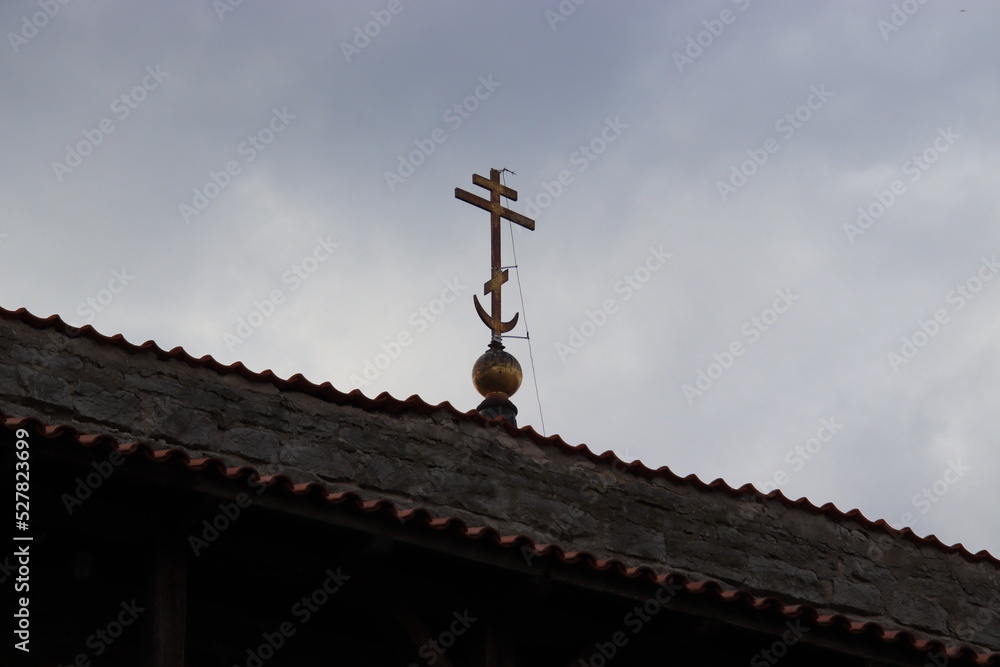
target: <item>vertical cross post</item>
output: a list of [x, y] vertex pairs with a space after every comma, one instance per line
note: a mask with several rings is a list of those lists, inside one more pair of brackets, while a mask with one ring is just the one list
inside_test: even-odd
[[491, 279], [484, 284], [484, 295], [491, 294], [491, 311], [488, 315], [479, 302], [478, 297], [474, 295], [474, 301], [477, 312], [486, 326], [490, 328], [494, 342], [499, 342], [502, 333], [508, 332], [516, 325], [518, 318], [517, 312], [509, 322], [503, 322], [501, 312], [501, 287], [508, 279], [508, 271], [501, 268], [501, 219], [506, 219], [530, 230], [536, 229], [534, 221], [501, 205], [501, 197], [505, 197], [513, 201], [517, 200], [517, 190], [504, 186], [500, 179], [501, 170], [491, 169], [489, 180], [478, 174], [473, 175], [473, 184], [490, 191], [490, 200], [480, 197], [459, 188], [455, 188], [455, 197], [490, 212], [491, 254]]

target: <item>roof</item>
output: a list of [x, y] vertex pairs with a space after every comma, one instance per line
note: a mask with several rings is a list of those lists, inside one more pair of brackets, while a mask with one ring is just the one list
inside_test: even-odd
[[128, 460], [139, 464], [173, 466], [213, 478], [262, 485], [268, 493], [279, 494], [304, 502], [324, 501], [329, 512], [348, 512], [372, 522], [389, 522], [443, 537], [454, 536], [486, 545], [489, 549], [522, 551], [527, 548], [536, 557], [584, 569], [601, 576], [635, 580], [652, 585], [674, 585], [687, 595], [708, 599], [718, 605], [740, 605], [754, 613], [801, 620], [808, 625], [873, 639], [885, 644], [903, 644], [924, 653], [943, 652], [950, 660], [981, 666], [1000, 665], [1000, 652], [980, 653], [968, 646], [948, 646], [939, 641], [920, 638], [907, 631], [890, 630], [874, 622], [862, 622], [840, 614], [821, 614], [816, 608], [806, 604], [788, 604], [773, 596], [757, 596], [746, 590], [725, 587], [715, 580], [691, 581], [686, 575], [676, 572], [659, 572], [647, 566], [630, 567], [617, 560], [600, 559], [585, 551], [575, 551], [556, 544], [538, 544], [525, 535], [503, 535], [493, 528], [470, 526], [459, 518], [434, 516], [424, 508], [401, 509], [387, 499], [365, 499], [353, 492], [332, 492], [317, 482], [298, 483], [284, 475], [262, 475], [251, 466], [227, 467], [223, 461], [214, 457], [192, 458], [181, 449], [156, 447], [142, 442], [119, 443], [114, 437], [101, 434], [84, 434], [70, 426], [46, 424], [37, 419], [0, 415], [0, 423], [8, 434], [23, 428], [59, 447], [58, 442], [91, 450], [100, 449], [119, 452]]
[[833, 502], [818, 506], [804, 497], [792, 500], [777, 490], [764, 494], [748, 483], [736, 488], [719, 478], [707, 483], [694, 474], [679, 477], [666, 465], [653, 470], [640, 461], [624, 462], [612, 450], [597, 454], [584, 444], [572, 446], [557, 435], [545, 436], [528, 426], [518, 428], [503, 419], [487, 419], [475, 410], [462, 412], [446, 401], [432, 406], [415, 394], [402, 401], [384, 392], [372, 399], [356, 389], [348, 393], [341, 392], [328, 382], [314, 384], [299, 373], [285, 380], [268, 369], [257, 373], [239, 362], [225, 366], [208, 354], [197, 359], [179, 346], [166, 351], [150, 340], [138, 345], [129, 342], [120, 334], [105, 336], [89, 325], [79, 328], [69, 325], [56, 314], [43, 319], [22, 308], [12, 312], [0, 307], [0, 318], [22, 322], [37, 329], [52, 329], [71, 337], [84, 337], [101, 345], [111, 346], [132, 354], [151, 354], [164, 361], [177, 361], [193, 367], [211, 370], [221, 375], [235, 375], [256, 383], [267, 383], [282, 391], [299, 392], [334, 404], [391, 414], [408, 412], [427, 414], [442, 411], [457, 419], [482, 424], [492, 424], [515, 436], [529, 439], [541, 447], [553, 447], [565, 453], [617, 468], [648, 479], [661, 478], [676, 484], [689, 486], [706, 493], [724, 493], [732, 497], [775, 500], [786, 506], [838, 521], [851, 521], [869, 530], [908, 540], [920, 546], [958, 555], [971, 562], [986, 562], [1000, 569], [1000, 560], [986, 550], [973, 553], [960, 543], [946, 545], [933, 534], [921, 537], [907, 527], [895, 529], [882, 519], [872, 521], [857, 509], [842, 511]]

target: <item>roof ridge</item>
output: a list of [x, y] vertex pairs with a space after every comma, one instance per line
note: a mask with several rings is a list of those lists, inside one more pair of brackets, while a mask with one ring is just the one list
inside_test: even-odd
[[889, 645], [904, 639], [916, 650], [927, 653], [938, 650], [951, 659], [966, 658], [978, 665], [1000, 665], [1000, 652], [980, 653], [968, 645], [948, 646], [939, 640], [919, 638], [908, 630], [885, 628], [876, 621], [861, 621], [839, 613], [821, 614], [816, 607], [805, 603], [788, 603], [772, 595], [757, 595], [745, 589], [728, 587], [714, 579], [691, 580], [686, 574], [674, 571], [660, 572], [647, 565], [631, 567], [616, 558], [602, 559], [587, 551], [568, 550], [559, 544], [539, 544], [526, 535], [504, 535], [492, 527], [471, 526], [463, 519], [451, 516], [436, 517], [423, 507], [402, 509], [392, 500], [381, 498], [367, 500], [356, 491], [332, 492], [321, 482], [297, 483], [284, 474], [264, 475], [252, 466], [229, 467], [216, 456], [193, 458], [177, 447], [158, 448], [146, 442], [119, 443], [115, 437], [105, 434], [85, 434], [68, 425], [48, 425], [35, 418], [6, 416], [0, 413], [0, 422], [8, 431], [31, 426], [44, 438], [51, 439], [68, 436], [85, 448], [99, 447], [102, 443], [126, 456], [136, 456], [141, 450], [149, 463], [167, 463], [177, 458], [185, 468], [200, 472], [213, 471], [222, 478], [235, 481], [245, 476], [263, 487], [282, 488], [291, 495], [321, 498], [331, 505], [343, 505], [363, 514], [384, 514], [399, 524], [419, 523], [428, 530], [458, 532], [466, 539], [477, 540], [487, 539], [500, 548], [528, 548], [539, 558], [554, 558], [565, 564], [579, 564], [597, 572], [609, 572], [625, 578], [645, 577], [652, 583], [663, 586], [676, 585], [692, 595], [708, 595], [727, 603], [742, 603], [756, 611], [765, 612], [772, 608], [786, 618], [807, 617], [810, 623], [825, 627], [836, 626], [852, 634], [872, 633], [881, 641]]
[[221, 375], [235, 374], [252, 382], [266, 382], [283, 391], [297, 391], [335, 404], [388, 413], [411, 411], [423, 414], [444, 411], [454, 417], [485, 425], [489, 424], [504, 428], [511, 436], [525, 436], [540, 446], [553, 446], [564, 453], [583, 456], [595, 463], [601, 462], [648, 479], [664, 478], [678, 484], [690, 485], [701, 491], [720, 491], [732, 496], [777, 500], [787, 507], [802, 510], [839, 521], [851, 520], [869, 530], [881, 531], [893, 537], [903, 537], [920, 546], [929, 546], [948, 553], [957, 553], [970, 562], [986, 561], [1000, 569], [1000, 560], [984, 549], [974, 553], [959, 542], [949, 546], [932, 534], [922, 538], [908, 527], [896, 530], [883, 519], [869, 520], [858, 508], [842, 511], [832, 502], [817, 506], [804, 496], [794, 501], [777, 489], [765, 494], [749, 482], [736, 489], [720, 477], [707, 484], [694, 473], [681, 477], [665, 465], [653, 470], [640, 461], [625, 462], [610, 449], [598, 455], [585, 444], [570, 445], [558, 435], [546, 436], [540, 434], [531, 426], [516, 427], [500, 418], [487, 419], [474, 409], [463, 413], [447, 401], [434, 405], [429, 404], [417, 395], [401, 400], [384, 391], [372, 400], [357, 388], [347, 393], [339, 391], [328, 381], [317, 385], [298, 373], [285, 380], [269, 369], [259, 372], [252, 371], [239, 361], [226, 366], [208, 354], [196, 359], [180, 346], [165, 351], [151, 339], [137, 346], [120, 334], [106, 337], [89, 324], [79, 328], [69, 325], [56, 313], [44, 319], [34, 315], [24, 307], [12, 312], [0, 306], [0, 319], [21, 321], [37, 329], [52, 328], [70, 337], [84, 336], [100, 344], [118, 347], [130, 353], [152, 352], [159, 360], [177, 360], [197, 368], [207, 368]]

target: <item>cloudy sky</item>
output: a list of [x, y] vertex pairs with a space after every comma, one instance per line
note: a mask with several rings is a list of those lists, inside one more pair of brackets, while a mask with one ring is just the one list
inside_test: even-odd
[[489, 215], [454, 198], [455, 186], [482, 194], [470, 178], [496, 167], [520, 196], [510, 207], [537, 220], [536, 231], [504, 229], [504, 265], [519, 265], [504, 288], [505, 319], [519, 310], [522, 320], [507, 345], [526, 369], [518, 422], [592, 448], [738, 486], [748, 482], [913, 527], [917, 533], [1000, 553], [995, 491], [1000, 465], [1000, 294], [998, 177], [1000, 168], [997, 1], [686, 2], [438, 2], [402, 0], [345, 3], [209, 0], [150, 3], [13, 0], [0, 5], [1, 49], [0, 304], [170, 348], [352, 389], [476, 408], [469, 370], [490, 339], [471, 302], [489, 276]]

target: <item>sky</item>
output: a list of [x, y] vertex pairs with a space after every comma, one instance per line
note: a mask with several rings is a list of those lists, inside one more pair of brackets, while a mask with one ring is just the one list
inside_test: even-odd
[[557, 0], [495, 2], [182, 0], [166, 3], [11, 0], [0, 5], [0, 143], [0, 305], [143, 341], [320, 383], [474, 410], [479, 402], [469, 373], [491, 338], [472, 304], [490, 275], [489, 215], [453, 197], [456, 186], [486, 196], [471, 178], [498, 169], [519, 198], [504, 205], [537, 221], [535, 231], [503, 225], [504, 301], [503, 317], [521, 316], [505, 345], [524, 368], [518, 424], [648, 465], [824, 502], [1000, 556], [1000, 524], [993, 496], [1000, 467], [1000, 279], [1000, 195], [1000, 50], [996, 38], [1000, 4], [994, 1], [636, 2]]

